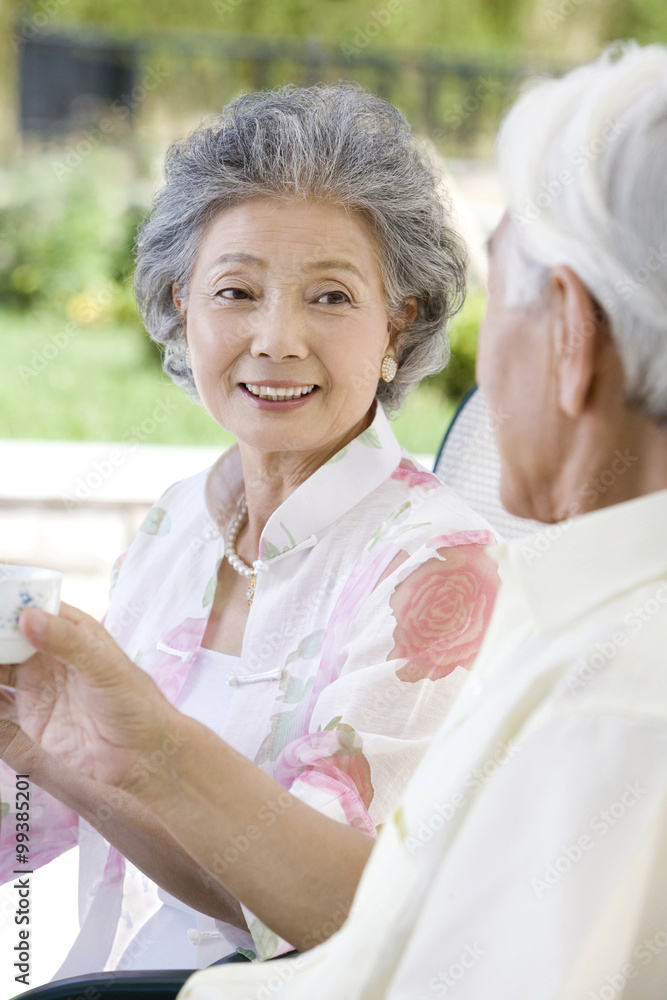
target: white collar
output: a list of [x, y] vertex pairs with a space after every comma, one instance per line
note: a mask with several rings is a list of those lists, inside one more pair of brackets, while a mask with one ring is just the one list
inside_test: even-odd
[[667, 578], [667, 490], [662, 490], [546, 527], [538, 533], [497, 546], [495, 550], [503, 583], [520, 589], [540, 632], [554, 633], [570, 622], [589, 613], [593, 609], [649, 580]]
[[[261, 561], [269, 561], [317, 539], [318, 535], [359, 503], [390, 476], [401, 460], [401, 449], [379, 402], [371, 425], [312, 474], [273, 512], [264, 529], [260, 540], [259, 557]], [[209, 514], [219, 529], [223, 529], [233, 514], [244, 490], [243, 475], [239, 450], [236, 444], [219, 458], [208, 473], [205, 490], [206, 503]]]

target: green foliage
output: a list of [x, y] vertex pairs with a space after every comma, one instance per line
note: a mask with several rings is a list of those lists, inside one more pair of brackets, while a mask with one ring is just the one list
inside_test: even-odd
[[663, 0], [610, 0], [606, 6], [605, 17], [602, 28], [602, 41], [612, 41], [619, 38], [633, 37], [644, 44], [656, 41], [667, 42], [667, 7]]
[[[607, 41], [632, 36], [643, 42], [667, 39], [667, 7], [663, 0], [502, 0], [371, 0], [209, 0], [189, 0], [187, 7], [164, 0], [145, 0], [141, 3], [130, 3], [125, 0], [69, 0], [54, 7], [52, 25], [59, 27], [98, 27], [111, 32], [144, 35], [160, 32], [200, 32], [209, 35], [249, 34], [272, 38], [310, 38], [328, 47], [359, 41], [366, 51], [395, 47], [407, 50], [488, 52], [513, 51], [531, 56], [559, 54], [576, 59], [582, 55], [581, 37], [590, 56]], [[43, 0], [28, 0], [20, 5], [21, 15], [27, 18], [43, 12]]]
[[486, 306], [486, 296], [479, 287], [472, 285], [469, 290], [462, 311], [455, 317], [450, 334], [451, 357], [448, 365], [442, 372], [426, 380], [425, 386], [438, 391], [445, 397], [456, 403], [475, 384], [475, 365], [478, 331]]
[[[55, 440], [126, 441], [137, 439], [147, 444], [229, 444], [232, 438], [212, 421], [203, 408], [192, 403], [163, 373], [146, 350], [147, 335], [140, 336], [135, 328], [103, 321], [79, 327], [51, 312], [2, 309], [0, 315], [3, 343], [3, 365], [0, 369], [0, 438], [29, 438]], [[151, 432], [146, 436], [140, 429], [143, 422], [150, 420], [157, 407], [161, 420], [150, 422]]]
[[[373, 46], [397, 46], [412, 48], [498, 49], [515, 47], [527, 11], [533, 6], [533, 0], [472, 0], [396, 0], [339, 0], [240, 0], [189, 0], [186, 16], [182, 6], [166, 0], [145, 0], [141, 4], [104, 0], [69, 0], [56, 12], [55, 21], [60, 25], [94, 25], [140, 33], [155, 32], [157, 25], [162, 30], [183, 30], [185, 22], [189, 31], [252, 34], [274, 37], [312, 38], [327, 45], [351, 41], [377, 19], [382, 38], [372, 28], [369, 40]], [[32, 0], [26, 6], [27, 12], [40, 9], [40, 0]]]
[[0, 173], [0, 297], [5, 304], [13, 307], [45, 309], [83, 326], [101, 319], [122, 318], [124, 322], [138, 323], [129, 285], [132, 269], [132, 249], [138, 222], [145, 210], [139, 199], [140, 189], [130, 155], [108, 146], [94, 151], [69, 168], [64, 154], [25, 155]]

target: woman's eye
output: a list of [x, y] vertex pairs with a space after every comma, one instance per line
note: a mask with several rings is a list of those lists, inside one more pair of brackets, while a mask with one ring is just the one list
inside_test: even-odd
[[349, 296], [344, 292], [336, 290], [324, 293], [318, 297], [317, 302], [329, 305], [333, 305], [350, 302]]
[[232, 287], [228, 288], [224, 288], [215, 293], [220, 297], [232, 300], [238, 300], [250, 297], [249, 296], [248, 292], [241, 288]]

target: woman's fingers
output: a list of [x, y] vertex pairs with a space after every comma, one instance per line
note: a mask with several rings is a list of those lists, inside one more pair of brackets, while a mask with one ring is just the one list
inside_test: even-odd
[[4, 686], [12, 688], [15, 686], [16, 676], [16, 665], [12, 664], [0, 664], [0, 686]]
[[25, 637], [34, 644], [33, 640], [46, 630], [48, 623], [47, 614], [43, 610], [36, 608], [28, 608], [21, 613], [19, 620], [19, 627]]
[[95, 627], [102, 628], [96, 620], [79, 609], [66, 603], [61, 602], [58, 615], [75, 624], [87, 623], [91, 626]]
[[[49, 623], [61, 618], [66, 622], [76, 626], [81, 626], [95, 632], [101, 631], [105, 634], [103, 628], [93, 619], [78, 609], [66, 604], [61, 604], [58, 616], [49, 615], [40, 609], [30, 607], [25, 609], [20, 616], [19, 623], [20, 630], [36, 650], [52, 652], [48, 645], [56, 636], [56, 632], [50, 627]], [[12, 688], [16, 686], [18, 671], [24, 664], [0, 664], [0, 685]]]
[[[83, 637], [84, 630], [89, 632], [92, 638], [96, 637], [98, 642], [104, 644], [105, 640], [112, 641], [104, 629], [97, 621], [75, 607], [62, 603], [58, 616], [52, 616], [37, 608], [25, 608], [19, 619], [19, 626], [22, 633], [38, 651], [45, 651], [64, 659], [51, 648], [51, 644], [55, 642], [65, 656], [68, 645], [66, 640], [69, 636], [69, 648], [75, 655], [82, 652], [85, 645], [91, 646]], [[0, 686], [15, 687], [18, 675], [18, 671], [22, 664], [0, 664]], [[72, 625], [80, 627], [81, 631], [77, 634], [68, 629], [62, 630], [50, 623], [57, 622], [59, 618]], [[66, 658], [63, 662], [69, 662]]]
[[19, 621], [20, 629], [31, 644], [40, 652], [49, 654], [64, 664], [72, 665], [92, 679], [104, 675], [110, 667], [117, 668], [125, 658], [111, 637], [99, 623], [75, 608], [63, 604], [60, 615], [55, 616], [35, 608], [27, 608], [21, 614]]
[[14, 723], [18, 722], [18, 714], [16, 702], [16, 695], [14, 691], [10, 690], [6, 687], [0, 687], [0, 719], [3, 722], [10, 722]]

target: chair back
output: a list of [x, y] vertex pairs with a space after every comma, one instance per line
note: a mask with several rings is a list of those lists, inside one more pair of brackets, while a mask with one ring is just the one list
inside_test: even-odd
[[544, 525], [536, 521], [517, 517], [509, 513], [502, 505], [499, 494], [500, 460], [493, 432], [493, 419], [480, 392], [474, 387], [462, 400], [445, 435], [435, 463], [434, 472], [475, 510], [485, 518], [504, 540], [509, 540], [544, 529]]

